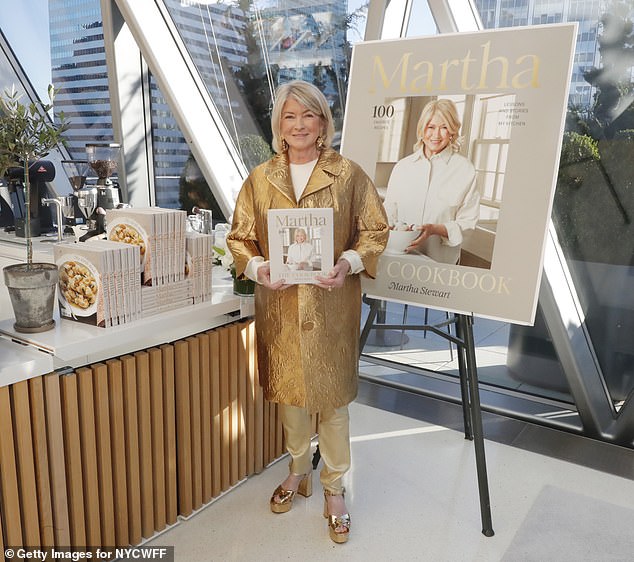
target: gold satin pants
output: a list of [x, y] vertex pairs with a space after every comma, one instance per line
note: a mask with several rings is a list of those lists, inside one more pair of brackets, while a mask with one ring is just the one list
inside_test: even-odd
[[[320, 473], [320, 480], [324, 489], [337, 494], [343, 492], [342, 479], [343, 475], [349, 470], [351, 462], [348, 405], [340, 408], [319, 412], [318, 437], [319, 449], [324, 465]], [[311, 416], [305, 408], [279, 404], [279, 410], [286, 442], [286, 447], [291, 457], [290, 471], [295, 474], [308, 474], [312, 469], [311, 441], [312, 429]]]

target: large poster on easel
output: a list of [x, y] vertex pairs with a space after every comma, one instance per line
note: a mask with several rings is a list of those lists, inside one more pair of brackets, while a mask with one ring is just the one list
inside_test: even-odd
[[576, 24], [561, 24], [395, 40], [364, 42], [354, 46], [341, 153], [363, 166], [383, 196], [391, 233], [385, 253], [381, 256], [376, 279], [363, 278], [363, 292], [377, 298], [525, 324], [534, 323], [547, 229], [554, 194], [576, 35]]

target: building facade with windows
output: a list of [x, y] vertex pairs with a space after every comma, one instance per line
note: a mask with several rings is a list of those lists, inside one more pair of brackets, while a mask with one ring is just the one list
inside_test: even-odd
[[584, 107], [590, 106], [595, 91], [591, 84], [584, 78], [584, 73], [600, 63], [598, 36], [599, 24], [597, 16], [600, 10], [600, 3], [593, 1], [558, 1], [554, 2], [535, 0], [475, 0], [484, 28], [492, 28], [547, 24], [575, 21], [579, 24], [577, 46], [574, 58], [574, 66], [569, 95], [570, 103]]

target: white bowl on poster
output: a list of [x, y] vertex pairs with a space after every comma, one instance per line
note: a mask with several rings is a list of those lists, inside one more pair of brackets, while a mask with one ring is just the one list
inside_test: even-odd
[[391, 255], [401, 255], [405, 254], [405, 250], [416, 237], [420, 234], [418, 231], [410, 230], [390, 230], [387, 244], [385, 249], [385, 253]]

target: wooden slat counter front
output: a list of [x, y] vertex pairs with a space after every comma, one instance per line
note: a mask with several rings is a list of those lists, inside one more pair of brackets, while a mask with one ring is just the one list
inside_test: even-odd
[[[41, 348], [57, 343], [52, 358], [71, 367], [44, 374], [9, 373], [11, 360], [4, 351], [7, 345], [20, 346], [4, 338], [1, 359], [4, 382], [0, 388], [0, 507], [2, 518], [2, 545], [15, 547], [120, 546], [138, 544], [203, 506], [248, 476], [258, 472], [284, 452], [276, 406], [264, 400], [257, 380], [253, 320], [246, 318], [236, 320], [223, 314], [206, 320], [213, 327], [172, 340], [175, 316], [158, 317], [96, 333], [99, 341], [87, 337], [84, 341], [62, 342], [63, 335], [51, 333]], [[191, 316], [200, 315], [205, 307], [192, 307]], [[68, 321], [61, 321], [54, 332], [67, 327]], [[0, 323], [6, 337], [10, 322]], [[111, 351], [125, 347], [129, 348], [116, 356]], [[192, 318], [194, 329], [203, 320]], [[82, 357], [98, 359], [82, 364]], [[73, 358], [70, 352], [71, 344], [77, 347]], [[234, 298], [233, 309], [239, 307], [239, 299]], [[153, 337], [157, 344], [145, 346]]]

